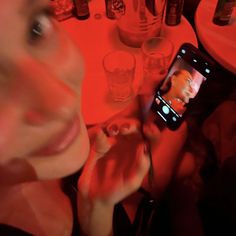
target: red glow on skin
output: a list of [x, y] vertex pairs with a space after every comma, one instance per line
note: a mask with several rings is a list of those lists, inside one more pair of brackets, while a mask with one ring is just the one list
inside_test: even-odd
[[[134, 134], [132, 135], [123, 135], [115, 137], [117, 140], [115, 144], [109, 151], [106, 155], [97, 161], [96, 167], [92, 174], [91, 191], [91, 197], [101, 194], [101, 198], [107, 196], [115, 190], [117, 186], [121, 185], [120, 180], [126, 181], [132, 179], [135, 175], [140, 164], [140, 158], [145, 158], [141, 154], [137, 154], [137, 148], [140, 143], [142, 143], [142, 137], [138, 134]], [[104, 179], [106, 179], [106, 183], [104, 183]]]
[[[2, 165], [0, 163], [0, 186], [7, 186], [12, 184], [21, 183], [27, 181], [33, 181], [37, 180], [37, 176], [34, 169], [26, 160], [18, 159], [14, 159], [9, 162], [9, 163]], [[7, 179], [6, 177], [7, 175]]]
[[48, 144], [48, 145], [37, 151], [32, 155], [36, 155], [35, 156], [41, 155], [45, 156], [46, 155], [51, 155], [64, 151], [67, 147], [71, 146], [70, 145], [74, 140], [77, 136], [79, 132], [80, 127], [78, 117], [71, 122], [70, 123], [67, 128], [60, 133], [57, 137], [53, 139], [53, 141]]
[[[41, 123], [43, 119], [50, 117], [60, 117], [64, 119], [69, 119], [75, 114], [71, 114], [75, 109], [76, 111], [77, 101], [75, 93], [62, 81], [57, 78], [44, 66], [40, 64], [35, 62], [34, 60], [26, 59], [25, 60], [21, 59], [22, 62], [19, 64], [18, 69], [15, 73], [18, 73], [19, 80], [14, 80], [12, 84], [11, 97], [17, 103], [21, 102], [25, 107], [28, 111], [26, 117], [28, 121], [37, 124], [37, 122]], [[18, 83], [20, 79], [21, 83]]]
[[41, 113], [36, 111], [30, 110], [32, 111], [28, 111], [25, 116], [25, 118], [28, 123], [35, 124], [41, 124], [43, 123], [45, 119], [44, 118]]
[[[15, 120], [18, 115], [18, 112], [16, 108], [12, 104], [8, 104], [3, 107], [5, 108], [1, 110], [0, 117], [0, 128], [1, 132], [0, 139], [0, 156], [4, 155], [3, 154], [5, 149], [10, 147], [11, 143], [12, 139], [13, 141], [14, 132], [11, 131], [16, 130], [17, 124], [20, 122]], [[8, 116], [4, 115], [7, 114], [8, 114]]]

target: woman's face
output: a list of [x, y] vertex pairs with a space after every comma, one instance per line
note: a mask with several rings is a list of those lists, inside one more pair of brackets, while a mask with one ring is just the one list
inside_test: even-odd
[[191, 74], [186, 71], [182, 71], [181, 73], [177, 75], [173, 75], [173, 76], [172, 80], [173, 86], [172, 90], [175, 96], [185, 103], [189, 103], [190, 98], [194, 97], [193, 96], [193, 89], [191, 86], [192, 79]]
[[84, 163], [88, 155], [89, 147], [87, 132], [81, 114], [81, 83], [83, 75], [82, 61], [77, 49], [59, 27], [57, 22], [52, 19], [47, 0], [1, 0], [0, 17], [0, 139], [0, 185], [39, 179], [48, 179], [61, 177], [77, 171]]

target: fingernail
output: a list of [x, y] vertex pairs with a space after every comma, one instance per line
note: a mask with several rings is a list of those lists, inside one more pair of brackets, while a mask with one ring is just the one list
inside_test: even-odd
[[117, 125], [114, 124], [110, 126], [109, 129], [109, 133], [112, 135], [116, 135], [117, 134], [119, 130]]

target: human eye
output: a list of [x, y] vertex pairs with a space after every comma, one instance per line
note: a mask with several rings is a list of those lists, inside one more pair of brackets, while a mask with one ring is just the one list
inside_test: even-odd
[[54, 30], [53, 14], [51, 9], [52, 8], [48, 7], [42, 10], [33, 17], [32, 18], [29, 28], [28, 33], [29, 31], [27, 38], [28, 36], [28, 42], [32, 45], [39, 43], [48, 37]]

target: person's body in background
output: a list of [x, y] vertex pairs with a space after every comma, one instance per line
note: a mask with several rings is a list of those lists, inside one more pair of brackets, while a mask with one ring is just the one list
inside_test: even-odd
[[211, 143], [215, 154], [216, 164], [213, 173], [206, 178], [204, 191], [203, 191], [200, 203], [200, 208], [204, 225], [205, 235], [221, 234], [230, 235], [234, 235], [236, 232], [235, 228], [236, 220], [236, 204], [235, 199], [236, 193], [235, 189], [236, 177], [236, 133], [235, 126], [236, 128], [236, 97], [234, 92], [227, 100], [221, 103], [205, 122], [203, 128], [204, 133]]

